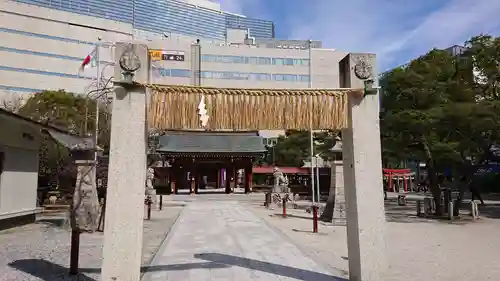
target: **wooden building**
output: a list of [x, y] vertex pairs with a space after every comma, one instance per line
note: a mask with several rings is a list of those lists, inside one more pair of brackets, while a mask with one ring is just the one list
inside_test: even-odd
[[230, 193], [237, 185], [237, 171], [244, 170], [244, 175], [242, 184], [246, 194], [252, 190], [252, 167], [255, 160], [267, 152], [262, 140], [257, 131], [196, 131], [172, 130], [159, 137], [157, 152], [162, 155], [163, 160], [169, 163], [167, 182], [172, 193], [177, 193], [181, 189], [188, 189], [190, 193], [196, 193], [208, 185], [218, 188], [224, 187], [226, 193]]

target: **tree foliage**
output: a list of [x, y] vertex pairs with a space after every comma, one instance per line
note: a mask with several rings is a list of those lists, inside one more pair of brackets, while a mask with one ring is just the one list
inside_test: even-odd
[[[34, 95], [29, 98], [24, 105], [19, 108], [18, 113], [33, 120], [69, 131], [71, 133], [79, 135], [91, 134], [95, 131], [96, 101], [85, 96], [73, 94], [62, 90], [56, 91], [44, 91]], [[69, 151], [53, 141], [49, 136], [44, 135], [40, 148], [40, 175], [57, 175], [63, 168], [70, 164]], [[100, 105], [99, 124], [99, 145], [106, 149], [109, 145], [109, 127], [110, 117], [107, 110], [104, 106]]]
[[[262, 164], [274, 164], [278, 166], [286, 166], [299, 167], [303, 166], [305, 161], [310, 161], [310, 131], [287, 130], [283, 136], [278, 137], [276, 145], [274, 146], [267, 147], [268, 152]], [[334, 156], [330, 150], [335, 144], [335, 139], [337, 135], [337, 131], [322, 131], [313, 133], [314, 147], [314, 155], [318, 154], [325, 160], [332, 160]]]
[[442, 50], [433, 50], [404, 67], [400, 67], [384, 74], [380, 80], [382, 91], [381, 131], [382, 137], [384, 165], [389, 166], [393, 165], [401, 159], [411, 159], [427, 163], [430, 185], [434, 195], [438, 196], [438, 174], [448, 168], [454, 170], [456, 175], [466, 175], [470, 164], [491, 156], [491, 147], [500, 141], [500, 112], [499, 87], [500, 39], [482, 35], [470, 39], [466, 44], [467, 50], [459, 57]]

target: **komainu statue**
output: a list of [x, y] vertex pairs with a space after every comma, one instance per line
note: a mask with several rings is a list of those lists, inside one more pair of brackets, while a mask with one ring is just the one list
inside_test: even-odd
[[154, 169], [150, 167], [147, 170], [147, 174], [145, 190], [145, 196], [147, 200], [148, 196], [150, 200], [152, 200], [153, 207], [154, 206], [156, 206], [156, 190], [154, 189], [153, 182], [155, 175]]
[[283, 199], [285, 199], [290, 202], [292, 198], [290, 197], [288, 184], [289, 185], [288, 179], [281, 171], [277, 166], [276, 168], [275, 166], [273, 175], [274, 177], [274, 183], [272, 191], [272, 202], [277, 205], [281, 204]]

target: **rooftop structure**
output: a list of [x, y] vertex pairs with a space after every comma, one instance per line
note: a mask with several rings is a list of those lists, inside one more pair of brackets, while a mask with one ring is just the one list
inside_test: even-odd
[[68, 12], [131, 24], [136, 29], [162, 34], [177, 34], [222, 40], [226, 37], [227, 29], [250, 29], [251, 36], [258, 38], [274, 38], [274, 24], [270, 21], [246, 17], [225, 12], [220, 10], [220, 5], [204, 0], [189, 1], [167, 0], [127, 0], [123, 1], [111, 0], [102, 1], [98, 0], [49, 1], [25, 0], [15, 0], [18, 2]]
[[174, 155], [198, 156], [215, 155], [227, 157], [246, 155], [254, 157], [260, 155], [266, 151], [264, 146], [262, 137], [259, 136], [257, 131], [237, 132], [228, 132], [214, 131], [210, 132], [204, 131], [167, 131], [164, 135], [159, 138], [159, 147], [156, 151], [163, 154]]
[[[307, 88], [312, 79], [315, 88], [339, 88], [338, 67], [333, 67], [348, 53], [340, 51], [321, 49], [321, 41], [312, 41], [310, 54], [308, 40], [278, 40], [256, 33], [272, 33], [272, 23], [267, 21], [260, 23], [253, 19], [220, 11], [213, 6], [209, 7], [196, 0], [185, 2], [171, 0], [97, 1], [74, 0], [69, 2], [22, 0], [16, 1], [0, 0], [0, 35], [2, 39], [0, 46], [0, 99], [15, 94], [40, 92], [44, 90], [61, 89], [76, 93], [85, 93], [95, 89], [97, 72], [95, 61], [82, 73], [77, 72], [82, 60], [93, 51], [95, 45], [99, 43], [100, 80], [104, 81], [112, 75], [113, 42], [137, 39], [146, 42], [151, 49], [161, 49], [183, 55], [183, 61], [165, 61], [155, 62], [151, 77], [154, 83], [192, 85], [195, 73], [199, 71], [202, 85], [221, 87], [292, 88]], [[195, 56], [192, 45], [200, 39], [201, 51]]]

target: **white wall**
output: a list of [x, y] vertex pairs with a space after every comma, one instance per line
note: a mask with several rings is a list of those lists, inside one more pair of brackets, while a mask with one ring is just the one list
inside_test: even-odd
[[13, 122], [7, 118], [0, 117], [0, 149], [4, 154], [4, 169], [0, 176], [0, 219], [4, 219], [9, 217], [29, 214], [34, 212], [36, 208], [36, 204], [38, 173], [38, 156], [39, 132], [36, 128], [25, 125], [19, 122]]
[[29, 214], [34, 212], [36, 208], [37, 185], [38, 177], [38, 151], [12, 147], [0, 147], [4, 154], [4, 170], [0, 176], [0, 219], [4, 219], [9, 217]]

